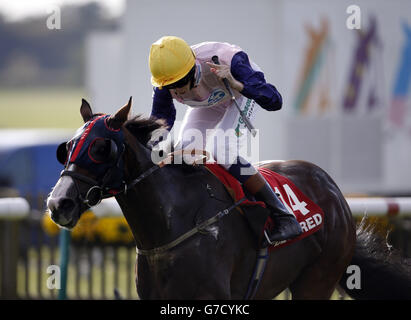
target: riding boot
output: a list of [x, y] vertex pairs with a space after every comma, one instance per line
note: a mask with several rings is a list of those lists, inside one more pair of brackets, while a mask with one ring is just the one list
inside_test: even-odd
[[278, 198], [276, 194], [268, 183], [260, 173], [257, 173], [249, 178], [244, 184], [248, 191], [254, 195], [256, 199], [265, 203], [269, 209], [274, 223], [274, 228], [271, 230], [265, 230], [262, 245], [263, 248], [273, 244], [278, 241], [287, 240], [297, 237], [303, 232], [300, 225], [293, 214], [289, 213], [283, 204]]

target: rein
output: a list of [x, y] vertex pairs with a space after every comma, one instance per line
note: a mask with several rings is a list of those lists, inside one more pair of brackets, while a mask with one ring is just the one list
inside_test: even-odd
[[212, 217], [206, 220], [190, 230], [171, 242], [162, 246], [150, 249], [143, 249], [137, 248], [137, 254], [149, 256], [150, 255], [160, 254], [173, 248], [182, 242], [198, 233], [202, 232], [209, 226], [217, 222], [225, 216], [229, 214], [231, 210], [232, 210], [243, 202], [246, 198], [244, 197], [236, 202], [228, 208], [221, 211]]
[[[163, 253], [175, 247], [179, 244], [198, 233], [204, 232], [207, 227], [217, 222], [225, 216], [229, 214], [230, 212], [244, 201], [246, 200], [246, 196], [233, 204], [229, 207], [219, 212], [215, 215], [199, 224], [195, 227], [185, 233], [169, 243], [161, 246], [150, 249], [141, 249], [137, 247], [137, 254], [142, 255], [148, 256]], [[127, 185], [127, 189], [132, 188], [145, 178], [152, 174], [152, 173], [170, 163], [172, 163], [168, 161], [163, 161], [158, 164], [152, 167], [143, 173]], [[204, 156], [208, 159], [210, 155], [203, 153], [199, 154]], [[175, 153], [171, 153], [167, 159], [174, 157]], [[183, 152], [178, 152], [181, 154], [185, 154], [184, 150]], [[191, 156], [194, 154], [190, 152]]]
[[[170, 243], [151, 249], [143, 249], [137, 248], [137, 254], [149, 256], [162, 253], [173, 248], [182, 242], [198, 233], [204, 232], [207, 227], [217, 222], [232, 211], [236, 207], [246, 200], [246, 196], [233, 204], [229, 207], [219, 212], [215, 215], [199, 224]], [[87, 192], [85, 198], [81, 194], [76, 182], [75, 185], [78, 191], [78, 195], [81, 201], [91, 207], [100, 203], [102, 199], [108, 198], [114, 195], [114, 194], [108, 192], [104, 193], [106, 189], [103, 177], [103, 184], [95, 180], [82, 174], [65, 169], [62, 171], [61, 176], [68, 176], [86, 183], [92, 186]], [[170, 163], [174, 160], [174, 156], [187, 154], [194, 155], [199, 155], [203, 156], [205, 160], [209, 160], [209, 154], [204, 151], [196, 151], [187, 152], [184, 150], [180, 150], [173, 153], [169, 154], [167, 158], [158, 164], [151, 167], [129, 183], [127, 184], [123, 181], [124, 188], [115, 194], [125, 193], [136, 185], [159, 169]], [[97, 192], [95, 201], [89, 200], [93, 192]], [[108, 176], [110, 176], [111, 170], [117, 166], [113, 166], [108, 172]], [[195, 161], [193, 165], [198, 165]]]
[[[246, 200], [246, 196], [233, 204], [229, 207], [219, 212], [212, 217], [204, 221], [185, 233], [169, 243], [161, 246], [150, 249], [141, 249], [137, 247], [137, 254], [142, 255], [148, 256], [163, 253], [175, 247], [179, 244], [198, 233], [202, 233], [209, 226], [217, 222], [225, 216], [229, 214], [230, 212], [244, 201]], [[159, 163], [159, 164], [152, 167], [142, 174], [128, 185], [127, 188], [131, 188], [158, 169], [163, 167], [168, 164], [172, 163], [174, 157], [178, 155], [182, 156], [186, 155], [199, 155], [204, 158], [200, 161], [203, 163], [208, 160], [210, 156], [207, 151], [203, 151], [195, 150], [186, 152], [185, 150], [179, 150], [170, 154], [169, 154], [167, 158]], [[192, 165], [198, 165], [197, 160]]]

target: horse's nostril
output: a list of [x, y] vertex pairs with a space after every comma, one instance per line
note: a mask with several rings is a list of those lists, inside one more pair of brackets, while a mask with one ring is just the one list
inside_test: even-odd
[[65, 198], [60, 201], [59, 209], [64, 212], [69, 212], [74, 208], [75, 204], [73, 200], [68, 198]]
[[59, 218], [59, 212], [56, 210], [50, 210], [51, 218], [53, 221], [57, 222]]

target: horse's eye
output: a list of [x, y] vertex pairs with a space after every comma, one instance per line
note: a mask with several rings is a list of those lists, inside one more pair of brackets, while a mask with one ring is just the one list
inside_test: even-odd
[[91, 159], [95, 162], [99, 163], [104, 162], [108, 159], [109, 153], [106, 140], [102, 138], [97, 138], [90, 144], [89, 151], [89, 155]]
[[115, 152], [117, 151], [115, 147], [116, 147], [115, 143], [111, 140], [109, 139], [97, 138], [90, 144], [89, 151], [89, 155], [92, 160], [93, 161], [97, 163], [110, 162], [114, 159], [111, 159], [116, 156]]

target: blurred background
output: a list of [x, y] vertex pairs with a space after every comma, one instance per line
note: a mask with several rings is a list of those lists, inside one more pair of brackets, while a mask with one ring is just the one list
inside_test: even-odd
[[[133, 113], [150, 114], [152, 94], [148, 58], [150, 45], [163, 35], [178, 35], [191, 44], [207, 41], [221, 41], [239, 45], [264, 72], [267, 81], [275, 85], [282, 95], [284, 102], [282, 111], [269, 113], [261, 109], [254, 124], [260, 130], [259, 159], [300, 159], [313, 162], [327, 171], [347, 196], [364, 196], [403, 197], [411, 195], [411, 2], [407, 0], [386, 1], [382, 0], [333, 1], [321, 0], [259, 0], [193, 1], [105, 0], [99, 1], [77, 0], [0, 0], [0, 197], [24, 197], [30, 205], [30, 218], [19, 221], [0, 218], [0, 298], [56, 298], [60, 292], [46, 288], [47, 265], [59, 263], [59, 229], [44, 215], [45, 199], [58, 178], [61, 167], [55, 159], [55, 150], [58, 144], [72, 136], [76, 128], [82, 125], [79, 109], [82, 98], [87, 98], [95, 112], [113, 113], [133, 95]], [[90, 211], [71, 234], [71, 246], [67, 293], [69, 298], [114, 298], [114, 288], [119, 288], [124, 297], [137, 298], [133, 279], [135, 252], [132, 239], [125, 221], [121, 218], [98, 218]], [[378, 220], [384, 233], [392, 224], [403, 231], [391, 237], [408, 256], [409, 222], [405, 219], [399, 224], [387, 219]], [[349, 27], [353, 12], [347, 9], [354, 4], [358, 30]], [[177, 120], [182, 120], [186, 107], [177, 103]], [[172, 130], [178, 131], [179, 121]]]

